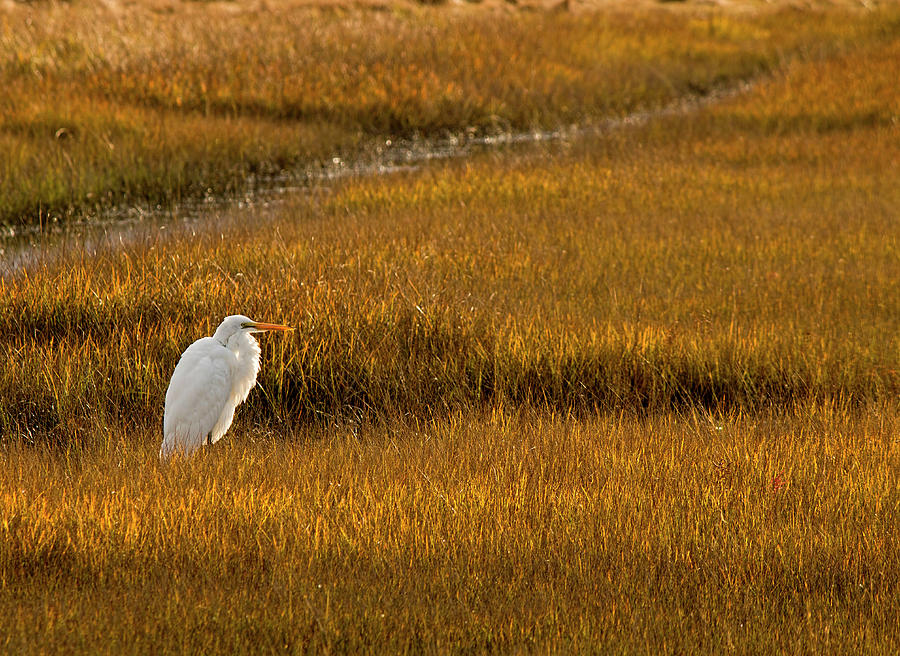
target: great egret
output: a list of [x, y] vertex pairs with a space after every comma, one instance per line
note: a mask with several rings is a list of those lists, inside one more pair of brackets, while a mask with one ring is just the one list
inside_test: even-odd
[[166, 459], [177, 451], [187, 456], [202, 446], [214, 443], [222, 438], [231, 425], [236, 407], [245, 400], [255, 384], [260, 366], [260, 348], [252, 333], [293, 330], [288, 326], [255, 322], [242, 314], [225, 317], [212, 337], [205, 337], [194, 342], [185, 350], [175, 368], [165, 397], [164, 436], [160, 452], [160, 459]]

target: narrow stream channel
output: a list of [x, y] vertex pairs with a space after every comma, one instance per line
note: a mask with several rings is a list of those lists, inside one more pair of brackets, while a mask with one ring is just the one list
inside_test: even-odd
[[344, 178], [382, 175], [419, 169], [435, 161], [466, 158], [479, 153], [509, 149], [529, 149], [555, 143], [575, 142], [589, 137], [644, 124], [665, 117], [687, 115], [711, 105], [744, 93], [757, 82], [747, 81], [717, 89], [707, 94], [683, 97], [661, 108], [634, 112], [623, 117], [604, 119], [590, 124], [553, 130], [502, 133], [485, 136], [464, 133], [445, 139], [413, 139], [387, 140], [372, 148], [369, 155], [350, 162], [336, 156], [324, 166], [302, 168], [270, 176], [246, 179], [243, 193], [186, 198], [174, 205], [129, 204], [111, 208], [100, 214], [48, 226], [20, 226], [0, 228], [0, 276], [13, 275], [32, 264], [52, 260], [56, 253], [76, 250], [89, 254], [98, 250], [124, 246], [170, 227], [186, 228], [192, 231], [213, 230], [219, 227], [218, 217], [237, 210], [270, 206], [298, 194], [305, 194], [317, 186], [327, 185]]

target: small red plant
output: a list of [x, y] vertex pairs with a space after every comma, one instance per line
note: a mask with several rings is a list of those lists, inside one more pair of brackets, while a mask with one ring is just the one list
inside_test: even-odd
[[780, 473], [773, 478], [771, 486], [772, 492], [776, 494], [780, 492], [786, 487], [787, 483]]

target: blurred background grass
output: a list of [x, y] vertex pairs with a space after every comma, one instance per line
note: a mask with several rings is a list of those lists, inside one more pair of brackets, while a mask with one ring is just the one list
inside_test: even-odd
[[56, 221], [129, 201], [173, 202], [182, 197], [241, 190], [246, 179], [314, 165], [337, 156], [356, 158], [389, 136], [439, 136], [469, 130], [488, 132], [554, 127], [658, 107], [687, 94], [699, 94], [782, 68], [786, 61], [813, 58], [863, 42], [880, 42], [896, 33], [897, 11], [781, 11], [723, 12], [711, 7], [566, 12], [501, 10], [496, 7], [426, 7], [402, 3], [373, 7], [279, 5], [278, 9], [240, 3], [117, 4], [81, 1], [6, 7], [0, 15], [0, 191], [0, 223], [18, 224]]

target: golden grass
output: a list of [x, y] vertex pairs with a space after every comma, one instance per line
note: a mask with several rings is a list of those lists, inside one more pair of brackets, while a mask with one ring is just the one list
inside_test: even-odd
[[[670, 119], [614, 135], [497, 161], [490, 156], [410, 174], [351, 181], [318, 195], [297, 198], [273, 209], [238, 212], [222, 233], [150, 241], [107, 254], [74, 255], [60, 263], [33, 267], [0, 283], [3, 357], [19, 365], [0, 371], [0, 424], [11, 432], [30, 431], [74, 440], [98, 418], [126, 416], [137, 426], [156, 420], [172, 364], [189, 341], [211, 332], [223, 315], [236, 311], [301, 326], [295, 340], [266, 340], [263, 388], [243, 414], [293, 423], [340, 415], [437, 414], [466, 407], [527, 404], [563, 410], [657, 411], [685, 405], [752, 409], [815, 399], [860, 404], [894, 398], [898, 392], [900, 272], [895, 211], [900, 199], [895, 177], [897, 127], [889, 121], [898, 92], [884, 92], [880, 118], [837, 129], [787, 116], [776, 130], [772, 118], [782, 96], [825, 71], [836, 86], [845, 85], [828, 62], [810, 64], [741, 98], [691, 118]], [[838, 67], [865, 82], [894, 74], [887, 56], [882, 67], [864, 67], [863, 60], [897, 50], [891, 44]], [[746, 117], [753, 106], [760, 107], [755, 124]], [[823, 84], [821, 97], [831, 100], [831, 87]]]
[[896, 12], [790, 12], [724, 13], [699, 10], [675, 12], [660, 8], [634, 12], [616, 8], [575, 13], [515, 12], [470, 7], [466, 10], [389, 5], [385, 7], [306, 7], [286, 4], [271, 11], [262, 6], [200, 9], [188, 3], [176, 8], [138, 2], [123, 10], [89, 1], [6, 9], [0, 16], [0, 153], [0, 222], [11, 224], [60, 220], [74, 212], [147, 198], [156, 201], [240, 189], [247, 176], [312, 165], [337, 155], [356, 156], [387, 136], [438, 135], [470, 129], [489, 131], [557, 126], [664, 104], [685, 94], [700, 92], [779, 68], [785, 59], [815, 56], [861, 42], [884, 40]]
[[884, 407], [856, 415], [822, 405], [788, 416], [661, 415], [641, 421], [612, 417], [574, 421], [528, 412], [361, 426], [341, 424], [280, 439], [246, 430], [197, 458], [163, 467], [156, 463], [157, 436], [113, 433], [105, 447], [60, 457], [41, 448], [6, 446], [0, 478], [0, 624], [9, 653], [299, 653], [314, 652], [438, 653], [493, 650], [584, 653], [894, 653], [899, 643], [898, 489], [894, 475], [900, 463], [898, 408]]
[[[0, 650], [12, 653], [537, 652], [651, 654], [896, 653], [900, 644], [899, 488], [900, 444], [900, 248], [896, 214], [900, 59], [894, 23], [883, 22], [880, 36], [795, 61], [742, 95], [703, 110], [573, 142], [495, 153], [385, 177], [351, 180], [266, 208], [226, 210], [197, 233], [174, 226], [123, 247], [62, 250], [4, 271], [0, 287]], [[262, 377], [225, 441], [188, 462], [157, 462], [162, 396], [179, 352], [233, 311], [300, 326], [293, 339], [264, 338]], [[822, 30], [839, 19], [818, 17]]]

